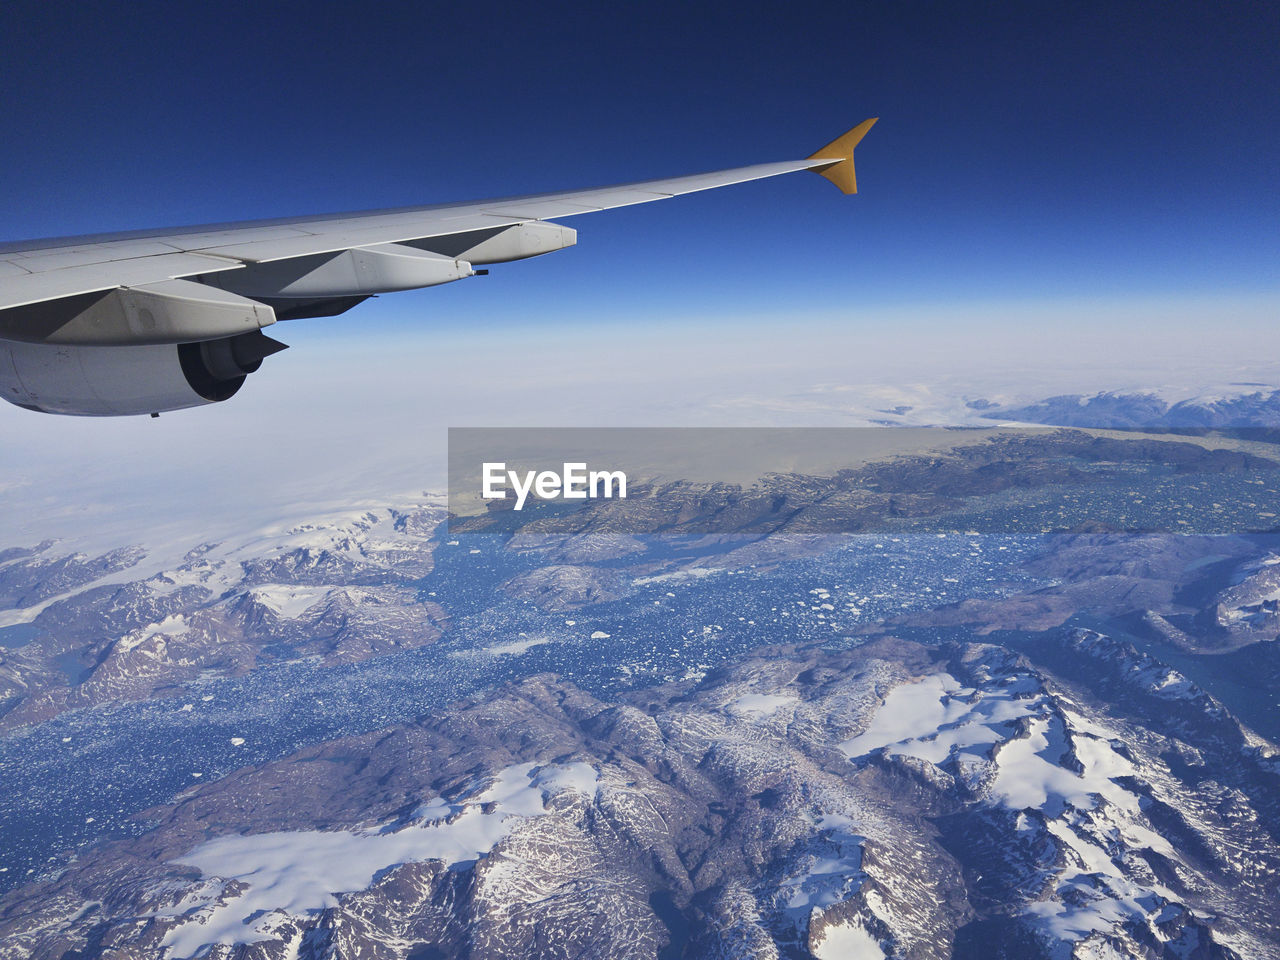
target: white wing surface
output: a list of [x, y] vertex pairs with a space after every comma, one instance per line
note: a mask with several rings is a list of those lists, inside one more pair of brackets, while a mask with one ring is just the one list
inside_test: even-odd
[[[112, 385], [133, 368], [153, 367], [164, 351], [140, 351], [134, 364], [122, 356], [96, 357], [100, 350], [168, 346], [187, 356], [179, 380], [201, 380], [194, 403], [224, 398], [226, 391], [203, 382], [240, 382], [268, 354], [282, 348], [260, 331], [279, 320], [338, 314], [375, 294], [430, 286], [474, 275], [477, 266], [540, 255], [576, 243], [576, 231], [550, 221], [805, 170], [817, 171], [848, 193], [856, 192], [852, 150], [876, 121], [870, 118], [806, 159], [753, 165], [696, 175], [555, 193], [409, 208], [0, 244], [0, 395], [22, 406], [53, 412], [113, 414], [175, 409], [171, 376], [153, 400], [134, 396], [122, 409], [107, 395], [117, 388], [105, 382], [65, 389], [68, 376], [94, 377], [93, 368], [110, 368]], [[199, 366], [208, 377], [190, 373]]]

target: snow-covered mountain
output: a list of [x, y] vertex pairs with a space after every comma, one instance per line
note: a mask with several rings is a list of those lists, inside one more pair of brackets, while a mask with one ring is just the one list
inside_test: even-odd
[[1229, 392], [1168, 399], [1154, 392], [1128, 393], [1109, 391], [1092, 394], [1064, 394], [1029, 403], [999, 405], [984, 403], [979, 407], [981, 418], [1080, 427], [1115, 428], [1280, 428], [1280, 391], [1272, 389], [1251, 389], [1242, 385]]
[[157, 824], [139, 839], [99, 846], [52, 879], [16, 891], [0, 904], [3, 956], [470, 957], [1280, 957], [1276, 913], [1278, 766], [1273, 748], [1244, 730], [1195, 685], [1144, 665], [1134, 651], [1101, 634], [1067, 631], [1052, 642], [1146, 698], [1183, 704], [1187, 720], [1175, 735], [1119, 700], [1105, 704], [1082, 684], [1001, 647], [972, 642], [929, 648], [888, 638], [842, 654], [781, 648], [690, 682], [649, 688], [610, 704], [550, 676], [530, 678], [441, 717], [316, 747], [193, 789], [147, 816]]
[[313, 658], [333, 665], [434, 642], [446, 615], [440, 606], [412, 587], [432, 569], [434, 542], [429, 538], [445, 514], [439, 507], [425, 505], [414, 508], [384, 508], [329, 516], [219, 544], [200, 544], [176, 558], [138, 548], [119, 549], [97, 557], [61, 554], [55, 542], [6, 553], [0, 561], [0, 610], [12, 641], [0, 632], [0, 726], [26, 725], [71, 709], [112, 701], [146, 698], [201, 675], [235, 675], [281, 659]]
[[[0, 552], [0, 958], [151, 958], [738, 957], [1090, 958], [1280, 958], [1280, 764], [1274, 690], [1280, 679], [1278, 546], [1269, 517], [1276, 465], [1267, 449], [1054, 432], [920, 458], [898, 457], [826, 478], [780, 476], [764, 495], [721, 484], [648, 509], [680, 535], [629, 535], [589, 516], [552, 533], [445, 531], [439, 501], [324, 512], [209, 543], [78, 551], [49, 541]], [[1209, 527], [1233, 510], [1247, 520], [1217, 536], [1099, 532], [1126, 522]], [[837, 536], [818, 521], [853, 509], [865, 532]], [[1160, 484], [1138, 492], [1116, 480], [1150, 475]], [[1019, 531], [1007, 518], [1016, 507], [1032, 520]], [[964, 523], [927, 527], [949, 510]]]

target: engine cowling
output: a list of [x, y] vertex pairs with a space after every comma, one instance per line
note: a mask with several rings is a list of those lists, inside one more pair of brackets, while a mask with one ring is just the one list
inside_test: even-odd
[[84, 416], [114, 416], [158, 413], [223, 401], [236, 394], [249, 374], [258, 370], [264, 358], [287, 347], [256, 331], [225, 338], [190, 343], [125, 346], [96, 346], [37, 344], [0, 340], [0, 395], [13, 404], [35, 411]]

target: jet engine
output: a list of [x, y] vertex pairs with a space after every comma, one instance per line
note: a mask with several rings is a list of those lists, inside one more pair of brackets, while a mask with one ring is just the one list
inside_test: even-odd
[[257, 370], [265, 357], [285, 349], [286, 345], [256, 331], [225, 338], [187, 343], [126, 346], [95, 346], [39, 344], [0, 340], [0, 395], [10, 402], [35, 411], [84, 416], [108, 416], [144, 414], [181, 409], [226, 400], [237, 392], [247, 376]]

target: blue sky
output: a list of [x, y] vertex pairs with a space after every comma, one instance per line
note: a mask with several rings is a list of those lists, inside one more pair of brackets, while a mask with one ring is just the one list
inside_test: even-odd
[[[444, 324], [542, 320], [798, 314], [860, 304], [1272, 294], [1279, 290], [1280, 12], [1264, 3], [967, 4], [963, 3], [693, 4], [195, 4], [106, 2], [73, 6], [20, 1], [0, 12], [6, 141], [0, 165], [6, 191], [0, 233], [6, 239], [455, 200], [583, 186], [802, 156], [867, 115], [883, 118], [858, 152], [861, 196], [845, 199], [817, 177], [799, 176], [574, 221], [581, 246], [536, 263], [503, 267], [494, 278], [367, 304], [357, 316], [370, 323], [439, 316]], [[340, 334], [351, 319], [316, 327]]]

